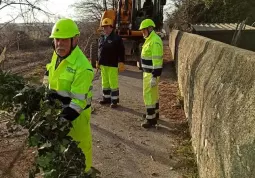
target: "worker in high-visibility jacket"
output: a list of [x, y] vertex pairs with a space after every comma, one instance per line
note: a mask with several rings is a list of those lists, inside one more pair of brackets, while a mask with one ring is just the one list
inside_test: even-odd
[[141, 22], [139, 30], [141, 30], [145, 39], [145, 41], [142, 47], [141, 57], [141, 61], [143, 72], [143, 96], [146, 109], [146, 116], [145, 114], [146, 122], [142, 124], [142, 127], [147, 128], [154, 127], [157, 123], [158, 118], [159, 120], [159, 100], [158, 83], [162, 72], [163, 58], [163, 44], [161, 38], [157, 35], [153, 29], [155, 28], [155, 23], [150, 19], [146, 19]]
[[46, 67], [47, 70], [44, 79], [44, 84], [48, 86], [51, 92], [48, 95], [48, 99], [53, 102], [56, 100], [62, 101], [63, 107], [60, 118], [70, 120], [73, 126], [68, 135], [72, 137], [75, 141], [79, 142], [78, 146], [80, 147], [85, 155], [85, 164], [86, 166], [85, 171], [88, 175], [92, 173], [92, 140], [90, 124], [92, 92], [92, 82], [94, 75], [93, 69], [90, 63], [77, 44], [79, 35], [80, 33], [77, 24], [73, 20], [64, 18], [57, 21], [53, 27], [50, 38], [53, 38], [53, 44], [54, 52], [50, 63]]
[[99, 69], [100, 67], [101, 72], [102, 82], [103, 98], [100, 102], [100, 104], [111, 104], [110, 107], [115, 109], [118, 105], [119, 101], [119, 91], [118, 76], [119, 72], [120, 72], [124, 71], [124, 67], [125, 51], [124, 45], [121, 37], [116, 34], [113, 29], [114, 23], [113, 25], [113, 20], [109, 18], [105, 18], [102, 22], [101, 27], [103, 28], [104, 34], [99, 38], [98, 49], [98, 59], [96, 65], [97, 69]]

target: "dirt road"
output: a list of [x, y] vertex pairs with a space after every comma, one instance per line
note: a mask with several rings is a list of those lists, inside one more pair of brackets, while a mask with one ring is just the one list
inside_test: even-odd
[[[101, 94], [101, 90], [100, 79], [94, 81], [94, 99], [93, 104], [94, 110], [91, 120], [91, 124], [93, 135], [93, 151], [94, 167], [101, 171], [100, 178], [148, 178], [152, 177], [167, 178], [191, 178], [196, 177], [197, 173], [194, 158], [190, 144], [190, 139], [187, 133], [188, 128], [185, 119], [182, 108], [175, 107], [178, 89], [176, 79], [173, 62], [169, 61], [164, 67], [160, 85], [160, 119], [158, 129], [151, 129], [147, 130], [140, 127], [142, 120], [142, 115], [145, 111], [142, 96], [142, 72], [133, 66], [127, 66], [127, 70], [120, 74], [119, 83], [120, 81], [120, 107], [116, 109], [112, 109], [108, 106], [102, 106], [98, 104]], [[27, 135], [25, 131], [17, 129], [10, 134], [7, 130], [7, 124], [10, 118], [0, 113], [0, 177], [7, 178], [27, 178], [29, 168], [32, 164], [35, 156], [33, 149], [26, 147], [25, 140]], [[33, 83], [40, 83], [44, 72], [44, 67], [40, 66], [31, 70], [21, 71], [21, 74], [28, 78]]]
[[[166, 106], [162, 109], [167, 109], [172, 108], [179, 111], [175, 112], [175, 120], [172, 120], [165, 115], [161, 115], [160, 122], [158, 129], [150, 129], [148, 130], [141, 128], [142, 116], [144, 112], [144, 106], [142, 96], [142, 73], [136, 67], [128, 66], [126, 71], [121, 74], [119, 79], [120, 91], [120, 107], [116, 109], [112, 109], [108, 106], [102, 106], [98, 104], [98, 102], [101, 96], [101, 89], [100, 80], [94, 81], [94, 112], [91, 119], [91, 123], [93, 134], [93, 146], [94, 166], [102, 172], [100, 177], [107, 178], [148, 178], [152, 177], [171, 178], [178, 178], [183, 177], [184, 173], [183, 169], [178, 169], [184, 166], [179, 164], [183, 161], [177, 156], [173, 155], [177, 148], [183, 135], [183, 130], [178, 129], [178, 126], [184, 118], [182, 110], [174, 108], [170, 105]], [[176, 94], [177, 90], [174, 72], [172, 62], [165, 67], [161, 82], [163, 85], [172, 84], [175, 88], [169, 90]], [[163, 100], [174, 104], [176, 97], [174, 96]]]

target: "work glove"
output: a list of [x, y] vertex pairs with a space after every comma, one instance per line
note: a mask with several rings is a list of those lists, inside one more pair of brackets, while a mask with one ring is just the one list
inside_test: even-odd
[[123, 72], [125, 70], [125, 66], [123, 62], [119, 62], [118, 64], [118, 68], [119, 72]]
[[157, 78], [156, 77], [152, 77], [150, 83], [151, 87], [155, 87], [157, 84]]
[[70, 107], [65, 107], [62, 111], [59, 116], [60, 119], [64, 119], [63, 118], [67, 120], [72, 121], [79, 117], [80, 114], [74, 109]]
[[46, 100], [48, 100], [50, 105], [52, 106], [55, 105], [56, 93], [49, 92], [49, 94], [47, 91], [46, 96]]
[[55, 104], [55, 100], [60, 100], [58, 101], [62, 102], [63, 105], [67, 105], [70, 104], [71, 100], [71, 98], [67, 97], [60, 96], [60, 95], [55, 92], [49, 92], [48, 94], [47, 92], [46, 98], [49, 102], [49, 104], [53, 106]]
[[100, 66], [98, 61], [96, 61], [96, 69], [100, 69]]

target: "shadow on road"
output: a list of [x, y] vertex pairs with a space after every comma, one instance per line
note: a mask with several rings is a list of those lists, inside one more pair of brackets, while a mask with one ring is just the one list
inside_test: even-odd
[[137, 116], [142, 118], [143, 113], [137, 111], [133, 109], [125, 107], [121, 105], [120, 104], [118, 108], [115, 108], [115, 110], [122, 111], [129, 113], [130, 113]]
[[158, 132], [160, 133], [169, 135], [170, 134], [180, 137], [187, 137], [189, 132], [188, 131], [188, 123], [186, 122], [171, 122], [162, 120], [158, 120], [158, 125], [157, 129], [151, 129], [150, 131], [154, 132]]
[[109, 131], [94, 124], [91, 124], [92, 129], [99, 132], [105, 136], [115, 141], [115, 142], [118, 141], [126, 146], [131, 148], [135, 150], [135, 152], [138, 152], [147, 156], [151, 156], [156, 161], [161, 163], [162, 164], [170, 166], [172, 166], [176, 164], [171, 160], [166, 157], [168, 157], [166, 152], [158, 151], [153, 149], [149, 149], [146, 145], [142, 146], [143, 145], [139, 145], [130, 140], [125, 139]]
[[126, 69], [128, 70], [123, 71], [125, 72], [120, 72], [119, 75], [129, 77], [138, 79], [142, 79], [142, 75], [143, 75], [141, 71], [133, 71]]

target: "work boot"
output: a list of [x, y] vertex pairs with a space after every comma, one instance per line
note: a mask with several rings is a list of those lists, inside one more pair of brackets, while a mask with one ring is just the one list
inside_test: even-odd
[[149, 120], [145, 120], [147, 121], [143, 123], [140, 125], [144, 128], [155, 128], [157, 123], [157, 120], [153, 119]]
[[[146, 119], [146, 114], [143, 114], [142, 117], [144, 119]], [[156, 119], [159, 120], [159, 118], [160, 117], [156, 116]]]
[[107, 99], [104, 98], [98, 102], [103, 105], [106, 104], [110, 104], [111, 103], [110, 99]]
[[111, 103], [110, 107], [113, 108], [117, 108], [119, 106], [115, 103]]

